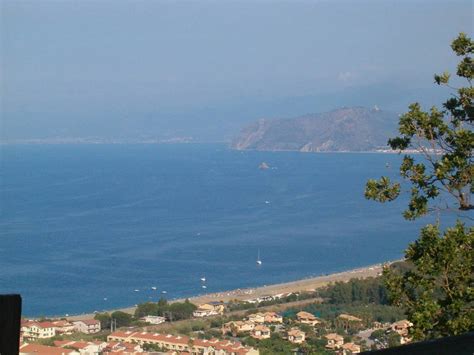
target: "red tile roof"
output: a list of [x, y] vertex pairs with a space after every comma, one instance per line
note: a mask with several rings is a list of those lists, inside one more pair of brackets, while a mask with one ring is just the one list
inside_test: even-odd
[[317, 319], [313, 314], [303, 311], [301, 311], [296, 314], [299, 320], [300, 319], [304, 319], [315, 320]]
[[42, 328], [51, 328], [55, 327], [55, 324], [51, 322], [47, 321], [42, 322], [36, 321], [32, 321], [28, 320], [21, 323], [22, 328], [24, 326], [28, 327], [35, 326]]
[[344, 338], [340, 335], [335, 333], [331, 333], [326, 335], [325, 334], [325, 338], [329, 340], [342, 341], [343, 341]]
[[34, 353], [36, 355], [60, 355], [69, 354], [73, 352], [74, 352], [74, 350], [66, 349], [58, 347], [54, 347], [37, 344], [25, 344], [20, 347], [20, 354], [30, 354]]
[[[146, 341], [156, 341], [182, 345], [188, 345], [191, 339], [186, 336], [174, 336], [169, 334], [151, 333], [143, 332], [117, 331], [109, 335], [110, 338], [119, 338], [125, 341], [139, 340]], [[245, 354], [249, 351], [249, 348], [245, 347], [239, 342], [233, 342], [225, 340], [212, 339], [208, 340], [204, 339], [192, 339], [194, 346], [203, 347], [211, 347], [211, 346], [217, 350], [224, 350], [228, 352], [233, 352], [238, 355]]]

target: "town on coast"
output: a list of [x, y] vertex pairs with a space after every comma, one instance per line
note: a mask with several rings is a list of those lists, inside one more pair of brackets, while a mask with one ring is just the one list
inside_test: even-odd
[[[372, 318], [356, 310], [341, 310], [329, 317], [322, 312], [312, 311], [312, 305], [324, 305], [324, 300], [318, 290], [351, 283], [378, 280], [383, 268], [382, 263], [339, 273], [285, 283], [249, 289], [241, 289], [204, 295], [184, 300], [173, 300], [165, 304], [185, 306], [191, 311], [181, 319], [176, 310], [174, 318], [170, 308], [158, 316], [153, 310], [154, 305], [158, 307], [161, 301], [155, 304], [151, 302], [132, 307], [106, 313], [86, 314], [60, 318], [34, 319], [23, 319], [21, 326], [21, 339], [20, 354], [66, 354], [79, 355], [98, 354], [176, 354], [258, 355], [265, 341], [281, 342], [281, 346], [292, 347], [312, 344], [317, 338], [322, 349], [328, 353], [343, 354], [356, 354], [377, 342], [389, 341], [386, 334], [391, 334], [402, 344], [412, 341], [407, 333], [411, 323], [404, 319]], [[371, 339], [370, 334], [379, 333], [383, 340]]]

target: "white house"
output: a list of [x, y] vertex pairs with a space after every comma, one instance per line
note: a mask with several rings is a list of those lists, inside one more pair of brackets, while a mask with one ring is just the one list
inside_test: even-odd
[[312, 314], [304, 311], [301, 311], [296, 314], [297, 318], [297, 319], [300, 323], [307, 324], [313, 326], [317, 325], [317, 324], [321, 323], [319, 319]]
[[199, 306], [198, 307], [193, 313], [194, 318], [195, 317], [204, 317], [214, 315], [220, 315], [224, 313], [224, 305], [221, 303], [206, 303], [208, 304], [203, 304]]
[[75, 325], [65, 320], [55, 320], [57, 321], [52, 321], [52, 323], [55, 329], [57, 334], [72, 334], [75, 330]]
[[257, 323], [261, 323], [262, 325], [265, 321], [265, 315], [261, 313], [256, 313], [248, 315], [247, 319], [252, 322]]
[[292, 343], [296, 344], [300, 344], [304, 342], [305, 340], [305, 332], [302, 331], [296, 328], [292, 328], [294, 329], [289, 330], [287, 336], [288, 334], [288, 340]]
[[251, 332], [250, 336], [256, 339], [267, 339], [271, 337], [271, 332], [269, 328], [263, 325], [257, 325]]
[[24, 340], [33, 340], [49, 338], [56, 336], [56, 328], [52, 322], [49, 322], [23, 321], [21, 325], [21, 333]]
[[82, 355], [97, 355], [103, 352], [107, 345], [107, 342], [101, 342], [99, 341], [93, 342], [77, 341], [65, 340], [59, 340], [54, 342], [54, 346], [67, 349], [72, 349], [79, 352]]
[[100, 321], [93, 319], [88, 319], [84, 320], [74, 321], [73, 323], [76, 330], [83, 333], [90, 334], [96, 333], [100, 331], [101, 330], [101, 326]]
[[329, 349], [333, 350], [338, 349], [344, 344], [344, 338], [340, 335], [335, 333], [332, 333], [325, 335], [325, 337], [327, 339], [327, 343], [326, 348]]
[[158, 316], [154, 316], [148, 315], [139, 319], [141, 320], [148, 323], [157, 325], [165, 322], [165, 317]]

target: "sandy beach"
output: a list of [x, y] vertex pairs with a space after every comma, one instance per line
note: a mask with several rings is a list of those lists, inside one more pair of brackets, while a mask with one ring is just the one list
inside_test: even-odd
[[[382, 272], [383, 264], [376, 264], [369, 266], [327, 275], [304, 279], [285, 283], [262, 286], [262, 287], [239, 289], [207, 294], [188, 298], [193, 303], [198, 305], [212, 301], [221, 301], [226, 302], [232, 300], [240, 300], [242, 301], [260, 297], [266, 295], [276, 295], [285, 293], [307, 291], [311, 291], [337, 281], [347, 281], [353, 278], [361, 278], [374, 277], [378, 275]], [[84, 314], [67, 317], [70, 320], [93, 318], [94, 314]], [[118, 310], [132, 314], [135, 312], [136, 307], [123, 308]], [[169, 302], [181, 302], [185, 299], [176, 299], [174, 300], [169, 300]], [[110, 312], [116, 311], [112, 309]]]

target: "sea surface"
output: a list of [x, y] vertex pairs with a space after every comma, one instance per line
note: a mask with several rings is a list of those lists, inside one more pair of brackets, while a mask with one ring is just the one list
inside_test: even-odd
[[[75, 314], [127, 306], [160, 298], [165, 290], [167, 299], [282, 282], [330, 273], [401, 258], [408, 243], [416, 238], [419, 225], [428, 221], [409, 222], [402, 219], [403, 200], [384, 205], [365, 200], [363, 195], [366, 179], [383, 175], [396, 176], [400, 157], [394, 154], [339, 153], [311, 154], [292, 152], [274, 152], [234, 151], [221, 144], [178, 144], [174, 145], [10, 145], [1, 147], [0, 224], [0, 293], [22, 293], [23, 313], [30, 316]], [[271, 168], [263, 171], [258, 168], [261, 162], [267, 162]], [[263, 265], [257, 266], [256, 261], [259, 250]], [[202, 288], [201, 277], [206, 277], [207, 290]]]

